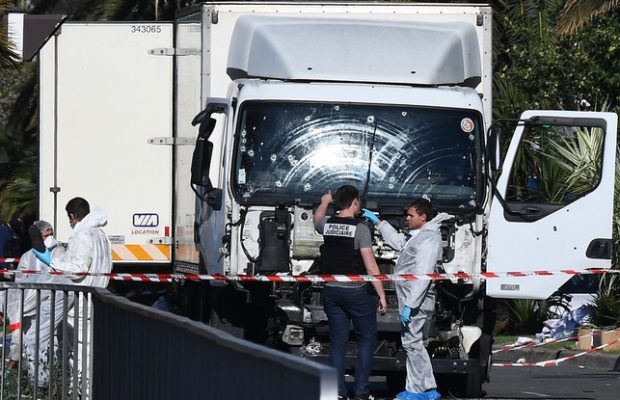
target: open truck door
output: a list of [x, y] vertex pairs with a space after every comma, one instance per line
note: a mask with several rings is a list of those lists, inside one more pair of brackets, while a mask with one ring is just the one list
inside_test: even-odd
[[527, 111], [522, 115], [507, 152], [493, 198], [490, 215], [487, 266], [487, 272], [500, 273], [500, 278], [492, 278], [487, 281], [487, 295], [494, 297], [546, 299], [571, 278], [570, 274], [561, 273], [545, 276], [510, 277], [503, 273], [512, 272], [577, 270], [611, 267], [613, 207], [616, 153], [617, 118], [616, 113], [556, 111]]

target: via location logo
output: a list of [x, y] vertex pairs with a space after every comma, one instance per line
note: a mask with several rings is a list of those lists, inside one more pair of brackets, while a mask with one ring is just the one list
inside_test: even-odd
[[158, 214], [152, 213], [137, 213], [133, 215], [133, 227], [155, 227], [159, 225], [159, 218]]

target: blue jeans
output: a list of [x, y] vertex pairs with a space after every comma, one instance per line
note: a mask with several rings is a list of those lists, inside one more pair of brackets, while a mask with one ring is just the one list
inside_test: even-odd
[[377, 338], [377, 297], [370, 294], [366, 288], [346, 288], [330, 286], [326, 286], [323, 290], [323, 301], [324, 309], [328, 318], [330, 341], [330, 352], [329, 356], [330, 364], [336, 368], [338, 373], [338, 386], [339, 396], [347, 396], [345, 378], [346, 352], [351, 320], [358, 339], [358, 355], [355, 370], [354, 395], [362, 397], [369, 395], [369, 380]]

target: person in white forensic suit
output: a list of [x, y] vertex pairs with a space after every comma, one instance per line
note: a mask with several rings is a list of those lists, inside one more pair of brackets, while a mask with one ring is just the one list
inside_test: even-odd
[[[434, 282], [425, 280], [395, 281], [401, 323], [402, 327], [401, 336], [402, 345], [407, 355], [407, 368], [406, 390], [397, 394], [396, 399], [403, 400], [432, 400], [440, 398], [428, 353], [424, 346], [424, 339], [428, 333], [428, 321], [433, 317], [435, 305], [435, 297]], [[443, 212], [433, 218], [435, 213], [429, 200], [417, 199], [409, 204], [406, 217], [407, 225], [411, 230], [410, 234], [399, 232], [386, 221], [381, 221], [371, 210], [363, 209], [364, 217], [376, 225], [377, 229], [388, 245], [400, 252], [395, 268], [394, 274], [411, 274], [416, 275], [433, 273], [442, 256], [442, 243], [440, 229], [442, 222], [453, 217]]]
[[[22, 348], [21, 341], [23, 336], [26, 356], [29, 374], [34, 379], [35, 373], [38, 388], [47, 385], [49, 372], [48, 363], [48, 356], [54, 353], [58, 345], [58, 340], [54, 340], [51, 353], [50, 346], [51, 333], [56, 331], [64, 316], [64, 297], [67, 296], [67, 308], [72, 307], [74, 293], [64, 293], [60, 290], [53, 296], [51, 290], [40, 290], [39, 304], [37, 329], [37, 289], [23, 289], [23, 310], [20, 306], [22, 299], [21, 290], [10, 289], [7, 296], [7, 312], [10, 325], [12, 342], [10, 347], [8, 369], [16, 368]], [[69, 280], [61, 276], [53, 276], [45, 273], [51, 271], [48, 266], [36, 258], [33, 250], [28, 250], [20, 258], [15, 279], [15, 283], [41, 283], [70, 284]], [[43, 220], [32, 223], [41, 234], [44, 245], [53, 257], [62, 257], [65, 253], [64, 247], [56, 241], [52, 225], [48, 222]], [[37, 271], [41, 274], [25, 274], [19, 272], [26, 270]], [[54, 318], [52, 327], [52, 308], [54, 308]], [[38, 344], [36, 339], [38, 330], [39, 337]]]
[[[96, 207], [91, 211], [89, 203], [81, 197], [77, 197], [70, 200], [65, 207], [70, 224], [73, 230], [69, 239], [66, 253], [61, 257], [52, 257], [49, 252], [35, 252], [36, 256], [53, 270], [66, 272], [101, 273], [110, 273], [112, 269], [112, 257], [111, 244], [102, 228], [107, 224], [107, 214], [101, 207]], [[69, 318], [72, 322], [74, 313], [79, 314], [77, 367], [79, 371], [86, 371], [86, 378], [91, 369], [90, 348], [89, 344], [92, 343], [92, 309], [91, 296], [81, 293], [70, 313]], [[108, 284], [109, 276], [87, 275], [72, 278], [75, 285], [106, 288]], [[82, 393], [83, 398], [88, 398], [90, 382], [86, 382], [86, 393]], [[87, 323], [87, 334], [84, 338], [83, 323]], [[87, 343], [87, 351], [83, 353], [82, 346]]]

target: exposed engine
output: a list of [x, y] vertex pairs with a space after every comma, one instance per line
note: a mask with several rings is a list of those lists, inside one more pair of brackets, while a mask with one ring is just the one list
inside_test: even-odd
[[[242, 210], [239, 224], [239, 256], [247, 258], [246, 274], [267, 274], [280, 273], [298, 275], [318, 273], [320, 253], [319, 248], [323, 241], [322, 236], [316, 232], [312, 219], [313, 213], [309, 207], [295, 206], [278, 208], [256, 207]], [[481, 325], [482, 306], [474, 282], [450, 280], [436, 282], [437, 300], [435, 318], [429, 321], [427, 348], [432, 358], [467, 359], [474, 344], [482, 334]], [[321, 297], [322, 284], [294, 284], [277, 284], [274, 295], [280, 317], [278, 333], [283, 343], [309, 357], [326, 356], [328, 349], [327, 318], [323, 309]], [[441, 231], [444, 248], [443, 259], [436, 272], [472, 272], [475, 245], [478, 233], [474, 231], [472, 220], [456, 217], [443, 224]], [[400, 345], [400, 324], [398, 316], [398, 306], [393, 282], [384, 282], [388, 304], [388, 313], [378, 316], [379, 330], [379, 346], [376, 357], [386, 363], [385, 370], [391, 370], [389, 363], [402, 363], [404, 359]], [[399, 253], [388, 246], [370, 224], [374, 239], [373, 246], [381, 273], [392, 274]], [[385, 213], [380, 216], [399, 229], [404, 229], [403, 209], [399, 209], [390, 214]]]

